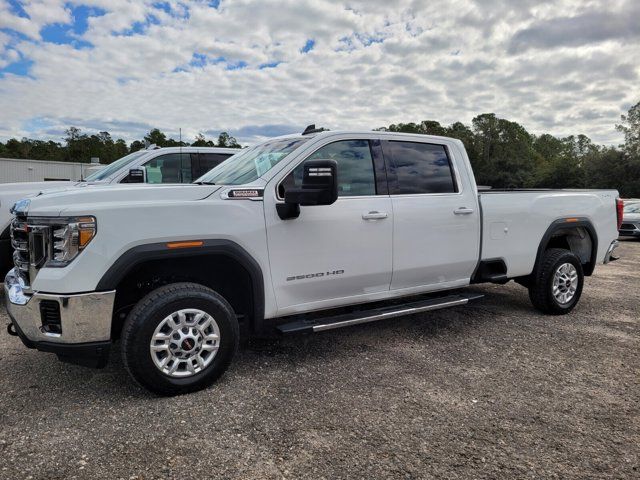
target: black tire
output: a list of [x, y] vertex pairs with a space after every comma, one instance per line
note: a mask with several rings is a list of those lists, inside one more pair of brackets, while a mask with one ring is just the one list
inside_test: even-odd
[[[210, 386], [227, 370], [238, 347], [239, 335], [239, 325], [232, 308], [224, 298], [214, 291], [199, 284], [191, 283], [175, 283], [158, 288], [141, 299], [128, 315], [122, 330], [122, 355], [125, 368], [140, 385], [155, 393], [168, 396], [194, 392]], [[172, 377], [164, 373], [155, 365], [150, 352], [150, 342], [156, 328], [168, 315], [180, 309], [196, 308], [209, 314], [214, 318], [220, 331], [220, 345], [211, 363], [198, 373], [184, 378]]]
[[[567, 314], [575, 307], [579, 300], [582, 292], [584, 281], [584, 275], [581, 263], [577, 256], [567, 249], [552, 248], [545, 251], [534, 271], [529, 288], [529, 296], [532, 303], [535, 308], [546, 314], [557, 315]], [[555, 297], [553, 293], [553, 288], [554, 276], [559, 267], [569, 262], [576, 269], [578, 282], [575, 293], [572, 299], [566, 303], [560, 303]]]

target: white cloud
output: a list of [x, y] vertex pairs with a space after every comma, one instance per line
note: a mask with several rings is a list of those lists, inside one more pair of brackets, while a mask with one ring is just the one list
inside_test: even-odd
[[[0, 27], [17, 31], [26, 37], [0, 38], [5, 53], [0, 56], [0, 70], [17, 57], [33, 61], [28, 77], [7, 74], [0, 78], [0, 137], [55, 134], [71, 124], [88, 129], [106, 129], [131, 141], [152, 126], [174, 133], [181, 127], [185, 136], [192, 137], [197, 133], [227, 130], [247, 140], [313, 123], [331, 128], [373, 128], [403, 121], [439, 120], [444, 124], [460, 120], [468, 124], [473, 116], [488, 111], [521, 123], [531, 131], [559, 134], [586, 133], [596, 141], [617, 143], [620, 137], [613, 128], [621, 113], [638, 99], [640, 37], [629, 16], [638, 10], [634, 1], [619, 0], [488, 2], [461, 0], [435, 2], [426, 0], [368, 1], [223, 0], [217, 10], [200, 1], [170, 1], [170, 12], [155, 8], [151, 2], [121, 0], [31, 1], [23, 7], [31, 19], [15, 16], [6, 2], [0, 3]], [[76, 49], [70, 44], [57, 45], [43, 40], [40, 35], [43, 25], [71, 22], [71, 7], [81, 4], [102, 9], [107, 13], [89, 18], [87, 31], [79, 37], [93, 47]], [[608, 21], [597, 32], [574, 34], [600, 14]], [[309, 39], [316, 43], [307, 54], [301, 51]]]

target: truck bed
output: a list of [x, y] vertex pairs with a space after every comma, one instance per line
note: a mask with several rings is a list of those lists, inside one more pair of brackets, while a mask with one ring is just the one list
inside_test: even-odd
[[596, 237], [597, 249], [597, 263], [603, 263], [609, 244], [618, 236], [615, 211], [616, 190], [491, 189], [479, 191], [479, 202], [482, 213], [481, 250], [480, 257], [482, 261], [503, 260], [507, 268], [507, 276], [511, 278], [527, 275], [532, 272], [536, 258], [535, 254], [545, 233], [554, 222], [567, 219], [571, 222], [585, 221], [593, 225]]

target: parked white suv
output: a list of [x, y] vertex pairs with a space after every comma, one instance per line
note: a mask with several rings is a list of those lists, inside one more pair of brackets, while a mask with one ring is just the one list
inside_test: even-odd
[[0, 185], [0, 274], [4, 275], [12, 266], [12, 251], [9, 238], [10, 208], [20, 199], [35, 196], [46, 190], [59, 190], [92, 185], [106, 185], [122, 183], [143, 182], [152, 184], [165, 183], [190, 183], [232, 155], [238, 153], [239, 149], [211, 147], [180, 147], [158, 148], [151, 148], [134, 152], [108, 165], [80, 182], [66, 181], [36, 182], [26, 182]]
[[487, 191], [479, 194], [463, 143], [451, 138], [382, 132], [320, 132], [309, 127], [304, 134], [274, 138], [238, 154], [189, 185], [97, 187], [43, 195], [18, 203], [12, 232], [17, 264], [4, 281], [6, 304], [11, 320], [9, 332], [20, 336], [26, 346], [56, 353], [61, 359], [104, 366], [111, 343], [120, 337], [125, 367], [140, 384], [160, 394], [184, 393], [208, 386], [227, 369], [241, 336], [271, 332], [315, 332], [467, 303], [481, 296], [461, 289], [473, 283], [515, 281], [528, 288], [533, 306], [550, 315], [571, 312], [581, 295], [585, 275], [591, 275], [596, 265], [608, 262], [617, 243], [621, 207], [616, 190], [559, 190]]

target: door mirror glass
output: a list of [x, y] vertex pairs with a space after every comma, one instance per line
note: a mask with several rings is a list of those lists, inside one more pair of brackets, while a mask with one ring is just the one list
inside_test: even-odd
[[337, 162], [334, 160], [308, 160], [303, 165], [303, 177], [301, 186], [287, 188], [284, 196], [285, 204], [278, 204], [278, 213], [281, 219], [292, 218], [299, 216], [299, 206], [331, 205], [338, 199]]
[[301, 187], [288, 189], [285, 194], [285, 203], [294, 203], [302, 206], [325, 205], [333, 204], [337, 199], [338, 195], [337, 182], [337, 163], [333, 160], [310, 160], [304, 163], [303, 181]]
[[144, 170], [141, 168], [133, 168], [131, 169], [130, 170], [125, 183], [144, 183], [145, 179]]

